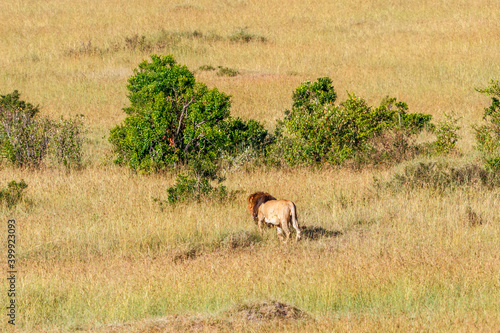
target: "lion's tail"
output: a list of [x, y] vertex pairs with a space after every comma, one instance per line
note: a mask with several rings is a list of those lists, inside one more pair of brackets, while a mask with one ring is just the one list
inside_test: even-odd
[[300, 228], [298, 224], [298, 217], [296, 207], [294, 203], [292, 201], [292, 211], [291, 209], [292, 225], [293, 227], [296, 231], [296, 239], [299, 240], [301, 239], [301, 233]]

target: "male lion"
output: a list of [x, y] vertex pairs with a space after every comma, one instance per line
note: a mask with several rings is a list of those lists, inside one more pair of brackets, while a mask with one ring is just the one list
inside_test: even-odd
[[[278, 200], [268, 193], [264, 192], [257, 192], [250, 195], [247, 200], [248, 202], [248, 208], [259, 228], [261, 233], [263, 232], [262, 228], [265, 223], [276, 226], [278, 237], [285, 243], [290, 239], [290, 233], [289, 224], [291, 224], [296, 231], [296, 241], [300, 240], [301, 236], [301, 232], [298, 224], [297, 217], [296, 206], [292, 201], [286, 200]], [[283, 232], [285, 233], [286, 239], [283, 238]]]

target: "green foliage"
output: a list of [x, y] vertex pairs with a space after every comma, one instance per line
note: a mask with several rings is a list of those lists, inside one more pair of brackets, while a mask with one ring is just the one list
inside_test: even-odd
[[78, 167], [82, 165], [83, 145], [83, 135], [84, 131], [83, 126], [83, 116], [79, 115], [72, 119], [64, 119], [62, 118], [52, 123], [52, 134], [50, 151], [51, 149], [54, 157], [58, 163], [68, 167]]
[[259, 135], [265, 132], [261, 126], [258, 131], [255, 123], [231, 119], [229, 112], [231, 97], [215, 89], [209, 89], [206, 85], [195, 82], [194, 76], [187, 68], [176, 63], [172, 56], [159, 57], [153, 54], [151, 62], [144, 61], [129, 79], [128, 89], [131, 106], [123, 109], [128, 115], [123, 124], [112, 129], [110, 139], [115, 148], [118, 163], [126, 163], [133, 169], [153, 170], [180, 164], [196, 165], [212, 170], [208, 173], [213, 173], [214, 163], [223, 151], [227, 151], [244, 144], [253, 142], [253, 131], [257, 131]]
[[252, 119], [247, 121], [244, 121], [239, 118], [231, 118], [226, 122], [225, 127], [226, 132], [228, 135], [228, 142], [230, 143], [226, 148], [227, 151], [234, 153], [243, 151], [248, 147], [249, 147], [259, 152], [263, 152], [268, 145], [272, 142], [272, 138], [269, 135], [267, 130], [265, 130], [263, 125], [257, 121]]
[[428, 130], [433, 130], [435, 126], [430, 123], [433, 116], [427, 114], [415, 113], [407, 113], [408, 109], [408, 105], [404, 102], [397, 102], [397, 99], [386, 96], [382, 101], [378, 109], [380, 113], [384, 114], [384, 119], [387, 123], [385, 127], [392, 129], [398, 129], [404, 131], [406, 135], [416, 134], [425, 129]]
[[0, 95], [0, 106], [3, 112], [5, 110], [15, 109], [19, 109], [23, 111], [27, 118], [34, 118], [37, 113], [39, 113], [39, 106], [34, 106], [30, 103], [20, 100], [20, 95], [18, 91], [14, 89], [14, 92], [10, 94], [4, 95]]
[[29, 186], [22, 180], [19, 182], [13, 181], [9, 182], [6, 188], [0, 190], [0, 202], [8, 208], [12, 208], [18, 204], [21, 200], [24, 194], [24, 190]]
[[293, 118], [295, 112], [299, 112], [302, 108], [309, 113], [313, 112], [315, 107], [319, 105], [323, 106], [332, 105], [336, 101], [337, 95], [332, 84], [331, 78], [326, 77], [318, 78], [318, 81], [312, 83], [308, 81], [298, 87], [292, 96], [293, 102], [293, 106], [292, 111], [285, 111], [285, 115], [290, 118]]
[[49, 145], [49, 139], [50, 123], [46, 120], [38, 120], [36, 117], [39, 111], [38, 107], [20, 100], [20, 94], [16, 89], [13, 93], [6, 95], [0, 95], [0, 121], [1, 125], [0, 134], [0, 140], [2, 156], [18, 166], [29, 166], [36, 167], [40, 165], [43, 158], [47, 153]]
[[[373, 155], [377, 148], [371, 140], [389, 131], [396, 131], [397, 135], [391, 136], [391, 144], [384, 143], [384, 149], [394, 149], [388, 146], [403, 147], [408, 144], [405, 138], [417, 133], [426, 127], [432, 119], [430, 115], [405, 113], [409, 107], [403, 102], [397, 102], [395, 98], [385, 98], [378, 108], [372, 108], [361, 98], [349, 94], [347, 100], [335, 106], [337, 95], [329, 78], [319, 78], [317, 82], [306, 82], [297, 88], [293, 96], [293, 105], [291, 110], [285, 111], [285, 117], [283, 121], [279, 121], [276, 130], [277, 143], [274, 149], [274, 154], [282, 156], [289, 164], [314, 164], [327, 162], [334, 164], [340, 164], [349, 159], [356, 157]], [[391, 156], [391, 151], [383, 151], [386, 158]]]
[[167, 190], [168, 198], [165, 202], [157, 199], [161, 204], [192, 200], [227, 198], [231, 196], [224, 186], [212, 187], [212, 181], [222, 182], [223, 178], [219, 174], [220, 165], [219, 160], [223, 154], [236, 154], [249, 148], [258, 151], [264, 151], [264, 147], [269, 140], [267, 131], [255, 120], [246, 121], [230, 117], [230, 96], [195, 81], [194, 75], [184, 66], [177, 64], [172, 56], [162, 56], [153, 55], [150, 62], [144, 61], [128, 80], [129, 99], [132, 104], [124, 110], [128, 115], [123, 124], [111, 129], [110, 141], [114, 146], [117, 156], [116, 163], [127, 164], [133, 169], [147, 171], [183, 165], [188, 168], [188, 174], [179, 174], [175, 185]]
[[38, 118], [38, 107], [20, 100], [19, 93], [16, 89], [13, 93], [6, 95], [0, 95], [0, 145], [1, 157], [5, 158], [14, 164], [21, 167], [39, 167], [46, 156], [51, 153], [57, 162], [69, 167], [81, 164], [83, 137], [83, 122], [79, 116], [74, 119], [54, 121], [46, 118]]
[[459, 118], [456, 118], [455, 113], [445, 114], [446, 120], [438, 122], [436, 127], [435, 132], [437, 136], [436, 140], [430, 144], [431, 152], [439, 155], [444, 154], [448, 154], [456, 149], [456, 143], [460, 137], [457, 132], [461, 127], [457, 125]]
[[477, 148], [483, 155], [486, 165], [490, 168], [496, 170], [500, 168], [500, 144], [500, 81], [496, 80], [491, 80], [490, 85], [483, 89], [475, 89], [479, 92], [491, 96], [491, 105], [484, 109], [483, 119], [488, 122], [487, 124], [473, 127], [476, 136]]
[[173, 204], [183, 202], [209, 200], [221, 201], [234, 199], [235, 192], [231, 191], [229, 193], [227, 189], [224, 185], [212, 186], [209, 178], [207, 177], [194, 178], [182, 173], [177, 176], [175, 185], [167, 189], [168, 196], [166, 201], [158, 198], [154, 198], [154, 201], [158, 202], [162, 210], [166, 204]]

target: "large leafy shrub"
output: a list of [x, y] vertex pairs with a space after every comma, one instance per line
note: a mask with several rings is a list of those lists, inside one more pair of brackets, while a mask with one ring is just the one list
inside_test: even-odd
[[390, 158], [394, 155], [394, 151], [403, 149], [408, 145], [407, 138], [419, 132], [429, 124], [431, 119], [430, 115], [411, 113], [406, 112], [408, 108], [404, 102], [397, 102], [395, 98], [385, 98], [377, 109], [368, 105], [365, 100], [354, 95], [349, 95], [348, 99], [335, 106], [337, 96], [330, 78], [319, 78], [315, 83], [306, 82], [298, 87], [294, 93], [292, 109], [285, 111], [285, 118], [277, 123], [275, 154], [283, 157], [288, 163], [295, 164], [299, 163], [310, 164], [327, 162], [334, 164], [340, 164], [346, 160], [365, 155], [374, 155], [377, 149], [373, 139], [393, 130], [393, 136], [389, 135], [389, 143], [384, 142], [382, 154], [384, 158]]
[[111, 130], [110, 140], [116, 150], [118, 163], [127, 163], [131, 168], [149, 170], [184, 164], [195, 166], [197, 170], [202, 170], [213, 176], [217, 159], [222, 151], [236, 150], [239, 145], [260, 145], [268, 134], [261, 125], [253, 121], [246, 122], [230, 117], [230, 97], [216, 88], [210, 89], [204, 84], [196, 82], [193, 74], [187, 67], [176, 63], [172, 56], [163, 56], [152, 55], [151, 62], [143, 61], [128, 80], [129, 98], [131, 105], [123, 110], [128, 114], [124, 123]]
[[178, 64], [171, 55], [165, 56], [151, 55], [151, 61], [143, 61], [128, 80], [130, 106], [123, 110], [128, 114], [124, 122], [111, 130], [110, 141], [113, 145], [117, 156], [116, 163], [126, 164], [133, 169], [149, 171], [182, 166], [188, 172], [178, 176], [176, 184], [168, 189], [168, 201], [156, 200], [171, 203], [187, 200], [199, 200], [203, 198], [223, 198], [231, 195], [222, 185], [215, 187], [211, 184], [216, 179], [219, 183], [224, 180], [219, 174], [221, 156], [237, 154], [250, 148], [261, 152], [268, 139], [268, 134], [261, 124], [254, 120], [246, 121], [230, 116], [230, 96], [215, 88], [209, 89], [205, 84], [197, 82], [192, 72], [185, 66]]

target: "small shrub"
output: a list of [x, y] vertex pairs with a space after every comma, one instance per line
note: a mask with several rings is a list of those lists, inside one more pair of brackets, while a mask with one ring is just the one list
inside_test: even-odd
[[257, 36], [248, 32], [247, 32], [246, 28], [242, 28], [232, 34], [228, 37], [229, 40], [233, 42], [247, 43], [255, 41], [264, 43], [268, 41], [266, 38], [261, 36]]
[[233, 77], [238, 75], [240, 73], [237, 70], [225, 67], [219, 66], [218, 67], [217, 75], [220, 76], [224, 76]]
[[46, 118], [38, 118], [38, 107], [20, 100], [20, 94], [16, 89], [13, 93], [6, 95], [0, 95], [0, 145], [1, 157], [5, 158], [15, 165], [22, 167], [39, 167], [46, 156], [51, 152], [56, 161], [66, 166], [80, 165], [82, 154], [83, 136], [83, 122], [79, 116], [74, 119], [54, 121]]
[[39, 111], [38, 107], [20, 100], [20, 94], [16, 89], [13, 93], [6, 95], [0, 95], [0, 122], [1, 126], [0, 133], [1, 134], [0, 141], [2, 153], [2, 157], [6, 158], [18, 166], [39, 166], [48, 149], [50, 137], [49, 138], [50, 125], [48, 121], [44, 120], [39, 121], [35, 118]]
[[199, 70], [206, 71], [214, 71], [216, 68], [210, 65], [203, 65], [199, 67]]
[[0, 202], [8, 208], [12, 208], [16, 206], [22, 199], [25, 189], [29, 186], [22, 179], [20, 182], [12, 181], [8, 183], [7, 188], [0, 190]]
[[250, 321], [273, 320], [311, 320], [311, 316], [307, 313], [291, 305], [273, 300], [270, 301], [251, 303], [237, 305], [234, 309], [229, 312], [229, 315], [243, 318]]
[[444, 154], [448, 154], [456, 150], [456, 143], [460, 137], [457, 132], [461, 127], [457, 125], [459, 118], [456, 118], [455, 113], [445, 114], [446, 120], [438, 122], [436, 127], [435, 132], [437, 136], [436, 140], [430, 144], [430, 149], [432, 153], [440, 155]]
[[181, 173], [177, 177], [175, 185], [167, 189], [167, 200], [162, 200], [158, 198], [153, 198], [153, 200], [159, 204], [162, 211], [167, 204], [174, 204], [182, 202], [186, 202], [195, 201], [199, 202], [203, 200], [226, 201], [234, 200], [236, 192], [232, 191], [228, 191], [224, 185], [214, 186], [211, 183], [209, 177], [201, 177], [197, 179], [186, 174]]
[[465, 222], [466, 226], [473, 227], [479, 226], [483, 224], [484, 222], [483, 218], [478, 214], [474, 211], [472, 210], [471, 206], [467, 206], [464, 221], [465, 219]]
[[108, 52], [110, 50], [93, 45], [91, 41], [86, 42], [88, 43], [82, 42], [79, 47], [75, 47], [70, 49], [66, 52], [67, 55], [71, 57], [77, 57], [82, 55], [91, 56], [98, 55], [102, 55]]
[[496, 80], [492, 80], [487, 88], [481, 89], [475, 89], [479, 92], [491, 96], [491, 105], [484, 109], [483, 119], [488, 123], [480, 126], [473, 126], [475, 133], [477, 145], [476, 147], [482, 154], [487, 167], [495, 171], [500, 169], [500, 99], [500, 81]]
[[[232, 77], [236, 76], [240, 74], [238, 70], [233, 69], [226, 67], [221, 66], [217, 66], [217, 72], [215, 73], [219, 76], [225, 76]], [[216, 69], [216, 68], [210, 65], [203, 65], [199, 67], [199, 70], [206, 71], [215, 71]]]
[[57, 163], [61, 164], [67, 167], [79, 167], [82, 165], [83, 143], [84, 143], [83, 136], [84, 131], [83, 124], [83, 116], [77, 116], [72, 119], [64, 119], [62, 118], [57, 121], [53, 122], [51, 140], [51, 150], [53, 151], [53, 155]]
[[192, 260], [195, 259], [202, 254], [200, 248], [197, 246], [193, 246], [183, 251], [179, 251], [178, 253], [174, 255], [173, 259], [174, 263], [182, 263], [188, 260]]

